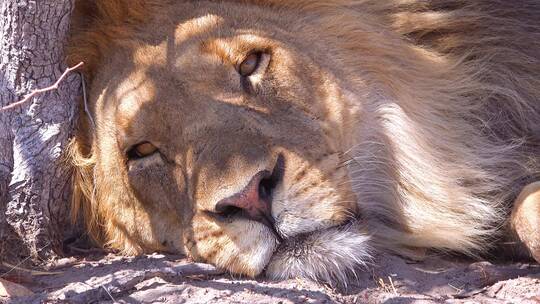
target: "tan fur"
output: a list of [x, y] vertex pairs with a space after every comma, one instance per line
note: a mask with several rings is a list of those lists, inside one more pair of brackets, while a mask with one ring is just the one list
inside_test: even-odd
[[512, 227], [516, 234], [518, 240], [524, 245], [527, 254], [529, 254], [540, 262], [540, 182], [536, 182], [525, 187], [516, 200], [513, 209], [510, 222]]
[[[82, 210], [90, 234], [100, 243], [130, 254], [159, 250], [183, 252], [236, 273], [256, 276], [266, 267], [270, 276], [285, 277], [300, 275], [327, 280], [345, 280], [342, 273], [366, 262], [370, 246], [414, 257], [427, 248], [478, 255], [504, 236], [511, 203], [526, 184], [540, 179], [540, 5], [534, 1], [376, 0], [293, 1], [288, 0], [218, 1], [101, 1], [79, 6], [68, 57], [73, 61], [86, 61], [91, 112], [97, 125], [93, 131], [83, 117], [71, 154], [76, 168], [74, 210]], [[285, 174], [273, 197], [272, 210], [277, 230], [286, 240], [280, 244], [265, 225], [244, 219], [220, 220], [211, 215], [217, 202], [242, 190], [259, 170], [272, 170], [280, 154], [285, 160]], [[264, 51], [269, 57], [268, 67], [252, 79], [253, 91], [245, 91], [234, 68], [253, 50]], [[144, 140], [156, 145], [161, 153], [136, 161], [126, 160], [126, 150]], [[294, 256], [295, 248], [304, 248], [304, 257]]]

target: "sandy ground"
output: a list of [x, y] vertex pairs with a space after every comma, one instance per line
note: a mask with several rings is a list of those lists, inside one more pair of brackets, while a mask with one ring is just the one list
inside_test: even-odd
[[31, 275], [23, 271], [0, 272], [0, 278], [29, 288], [34, 294], [29, 296], [9, 299], [0, 297], [0, 303], [284, 303], [488, 303], [540, 303], [540, 266], [535, 264], [494, 264], [487, 262], [474, 262], [432, 257], [421, 263], [413, 263], [394, 256], [380, 256], [373, 267], [360, 273], [357, 280], [345, 290], [340, 290], [305, 280], [268, 281], [263, 278], [256, 280], [235, 277], [222, 273], [209, 265], [192, 263], [180, 256], [154, 255], [131, 258], [108, 255], [99, 255], [83, 258], [64, 258], [51, 263], [46, 273], [35, 273]]

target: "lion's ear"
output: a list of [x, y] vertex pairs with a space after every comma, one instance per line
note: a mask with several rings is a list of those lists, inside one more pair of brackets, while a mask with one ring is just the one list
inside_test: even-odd
[[168, 1], [148, 0], [77, 0], [75, 3], [75, 8], [72, 15], [70, 35], [66, 49], [66, 60], [68, 65], [72, 66], [80, 62], [84, 62], [82, 69], [86, 76], [87, 80], [90, 84], [96, 71], [101, 62], [115, 46], [117, 41], [121, 41], [130, 35], [133, 31], [135, 26], [145, 23], [149, 20], [154, 10], [164, 5]]

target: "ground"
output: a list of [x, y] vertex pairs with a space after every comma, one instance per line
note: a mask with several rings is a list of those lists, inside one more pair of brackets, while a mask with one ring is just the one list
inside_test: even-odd
[[21, 285], [9, 285], [17, 287], [25, 286], [33, 293], [29, 296], [10, 299], [0, 296], [0, 303], [168, 303], [366, 303], [540, 303], [540, 266], [536, 264], [516, 263], [495, 264], [488, 262], [474, 262], [456, 258], [433, 256], [422, 262], [411, 262], [395, 256], [383, 255], [374, 261], [374, 266], [360, 273], [354, 283], [346, 288], [323, 285], [305, 280], [295, 279], [277, 282], [260, 279], [255, 280], [235, 277], [221, 272], [210, 265], [195, 263], [179, 256], [157, 254], [137, 257], [122, 257], [109, 254], [93, 254], [82, 257], [63, 258], [49, 263], [47, 271], [29, 273], [25, 271], [11, 268], [0, 272], [0, 295], [3, 283], [16, 282]]

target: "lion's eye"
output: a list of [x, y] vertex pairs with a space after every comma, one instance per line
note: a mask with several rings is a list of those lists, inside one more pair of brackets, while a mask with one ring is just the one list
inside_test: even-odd
[[152, 144], [148, 142], [144, 142], [139, 144], [138, 144], [131, 148], [127, 153], [129, 159], [136, 159], [145, 157], [150, 155], [156, 152], [157, 151], [157, 147]]
[[257, 69], [261, 60], [261, 53], [259, 52], [255, 52], [257, 53], [252, 53], [245, 58], [238, 67], [238, 72], [241, 76], [246, 77], [247, 77], [254, 73]]

